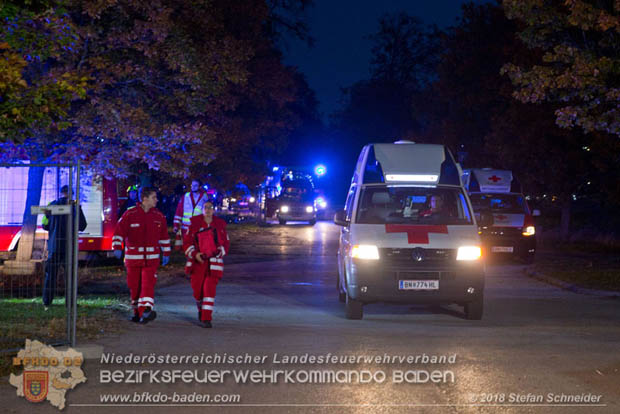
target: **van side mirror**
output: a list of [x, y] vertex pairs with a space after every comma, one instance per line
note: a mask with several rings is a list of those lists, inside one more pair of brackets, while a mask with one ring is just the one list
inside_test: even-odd
[[541, 216], [541, 211], [538, 209], [534, 209], [532, 213], [532, 216], [537, 217]]
[[344, 226], [348, 226], [350, 221], [346, 220], [346, 212], [343, 208], [343, 210], [338, 210], [335, 215], [334, 218], [334, 223], [337, 225]]
[[493, 216], [494, 215], [489, 212], [482, 212], [480, 215], [480, 219], [478, 225], [481, 227], [490, 227], [494, 224], [494, 220]]

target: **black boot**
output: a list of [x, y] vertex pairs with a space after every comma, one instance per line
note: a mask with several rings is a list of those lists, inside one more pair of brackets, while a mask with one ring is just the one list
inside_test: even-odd
[[149, 322], [154, 320], [156, 318], [157, 314], [154, 310], [149, 310], [151, 311], [145, 311], [139, 321], [140, 324], [145, 324]]

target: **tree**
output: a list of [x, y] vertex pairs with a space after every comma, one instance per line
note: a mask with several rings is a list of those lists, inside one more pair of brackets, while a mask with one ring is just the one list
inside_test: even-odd
[[437, 35], [437, 28], [433, 26], [425, 26], [419, 18], [402, 12], [392, 15], [385, 15], [379, 19], [379, 31], [368, 37], [373, 41], [372, 54], [370, 69], [373, 79], [397, 83], [413, 91], [423, 89], [433, 77], [436, 63]]
[[430, 122], [425, 134], [426, 140], [445, 143], [459, 152], [466, 153], [464, 165], [471, 168], [490, 167], [512, 170], [522, 183], [527, 194], [534, 196], [553, 198], [561, 205], [561, 234], [568, 237], [573, 197], [589, 182], [596, 183], [592, 173], [598, 169], [593, 162], [600, 153], [580, 130], [563, 130], [555, 125], [554, 109], [558, 107], [553, 102], [540, 102], [535, 105], [523, 103], [511, 97], [514, 89], [508, 77], [501, 74], [501, 68], [510, 60], [526, 66], [538, 60], [540, 55], [526, 47], [517, 37], [518, 29], [515, 22], [507, 19], [501, 7], [491, 4], [478, 5], [469, 2], [463, 6], [463, 14], [456, 26], [448, 29], [443, 36], [437, 82], [433, 84], [426, 103]]
[[240, 181], [252, 187], [264, 179], [267, 161], [276, 159], [287, 147], [289, 137], [302, 123], [304, 119], [316, 112], [317, 101], [309, 97], [311, 92], [305, 79], [292, 67], [288, 67], [282, 63], [282, 56], [276, 45], [281, 33], [295, 28], [294, 33], [302, 39], [307, 38], [305, 26], [299, 22], [301, 12], [310, 2], [305, 0], [293, 1], [280, 1], [247, 0], [231, 3], [227, 1], [218, 1], [214, 3], [235, 36], [248, 44], [253, 52], [247, 63], [247, 82], [229, 87], [228, 93], [236, 105], [225, 112], [222, 117], [213, 121], [212, 125], [218, 137], [217, 145], [220, 156], [211, 163], [206, 170], [220, 187], [231, 188]]
[[[2, 154], [5, 160], [24, 157], [41, 162], [80, 159], [96, 172], [110, 176], [121, 177], [140, 171], [154, 170], [171, 177], [188, 177], [193, 169], [200, 170], [219, 157], [232, 160], [240, 148], [256, 148], [257, 139], [289, 127], [278, 113], [287, 103], [295, 100], [294, 89], [286, 79], [292, 77], [293, 71], [286, 71], [265, 30], [269, 10], [263, 0], [248, 0], [234, 4], [244, 9], [245, 26], [254, 30], [244, 35], [232, 18], [230, 3], [217, 0], [157, 0], [150, 2], [135, 0], [106, 1], [90, 0], [66, 0], [61, 14], [72, 29], [71, 53], [43, 58], [36, 72], [22, 66], [22, 73], [31, 72], [41, 79], [52, 77], [62, 69], [69, 69], [80, 75], [80, 89], [64, 103], [63, 111], [54, 115], [59, 118], [55, 128], [41, 128], [38, 124], [19, 142], [4, 142]], [[250, 126], [234, 130], [239, 133], [235, 142], [227, 127], [245, 121], [235, 114], [247, 98], [265, 110]], [[245, 89], [249, 79], [260, 79], [268, 74], [272, 77], [267, 85], [254, 84]], [[29, 44], [20, 51], [21, 57], [30, 55], [36, 44]], [[29, 194], [34, 194], [36, 182], [31, 180]], [[12, 76], [20, 74], [17, 64]], [[267, 113], [276, 116], [259, 118]], [[26, 13], [15, 5], [15, 11]], [[59, 83], [68, 84], [63, 77]], [[34, 30], [36, 35], [47, 36]]]
[[427, 124], [422, 134], [424, 141], [447, 144], [454, 151], [466, 154], [469, 165], [483, 166], [493, 159], [493, 153], [488, 153], [485, 144], [493, 119], [507, 109], [512, 100], [505, 94], [512, 92], [510, 83], [499, 75], [499, 71], [508, 58], [523, 57], [523, 48], [516, 43], [514, 27], [505, 17], [501, 8], [492, 4], [477, 5], [472, 3], [467, 3], [462, 6], [462, 14], [454, 27], [450, 27], [441, 33], [436, 78], [426, 93], [416, 102], [413, 108], [414, 113], [426, 113]]
[[519, 36], [528, 47], [542, 51], [541, 59], [533, 65], [507, 63], [502, 70], [508, 74], [516, 88], [513, 96], [525, 103], [549, 102], [560, 103], [555, 112], [557, 124], [564, 128], [581, 127], [585, 132], [597, 131], [620, 136], [620, 113], [617, 105], [620, 100], [620, 3], [616, 1], [590, 0], [504, 0], [503, 5], [507, 16], [520, 22], [522, 26]]
[[333, 126], [346, 136], [352, 146], [358, 147], [372, 141], [384, 141], [389, 142], [399, 139], [410, 139], [415, 137], [420, 128], [422, 121], [419, 117], [412, 117], [411, 108], [415, 96], [420, 93], [432, 77], [437, 36], [435, 27], [426, 27], [418, 18], [402, 13], [392, 15], [385, 15], [379, 21], [380, 30], [369, 37], [373, 42], [370, 66], [371, 75], [370, 79], [360, 81], [344, 89], [341, 108], [332, 117]]
[[72, 101], [85, 98], [88, 78], [75, 67], [55, 63], [69, 61], [75, 57], [80, 41], [74, 25], [62, 7], [63, 1], [42, 1], [23, 2], [7, 1], [0, 4], [0, 19], [4, 22], [0, 28], [0, 142], [22, 143], [26, 138], [34, 134], [50, 133], [68, 128], [70, 124], [66, 120]]

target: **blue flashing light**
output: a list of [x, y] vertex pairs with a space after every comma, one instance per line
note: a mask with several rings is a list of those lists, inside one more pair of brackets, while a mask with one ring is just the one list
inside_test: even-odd
[[279, 169], [279, 167], [278, 166], [274, 166], [272, 170], [273, 172], [277, 172]]
[[320, 177], [326, 174], [326, 168], [324, 165], [320, 164], [314, 168], [314, 170], [315, 174]]
[[315, 200], [315, 205], [321, 208], [321, 209], [325, 209], [327, 207], [327, 203], [325, 199], [322, 197], [317, 197]]

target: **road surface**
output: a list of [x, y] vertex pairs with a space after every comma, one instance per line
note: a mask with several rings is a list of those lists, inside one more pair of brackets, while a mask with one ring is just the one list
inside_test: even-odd
[[[142, 326], [124, 322], [126, 331], [118, 337], [105, 338], [93, 344], [82, 344], [89, 358], [83, 366], [89, 381], [68, 392], [66, 412], [109, 413], [192, 412], [253, 413], [389, 413], [394, 412], [451, 413], [620, 413], [620, 309], [618, 300], [572, 293], [526, 277], [523, 265], [508, 263], [488, 265], [484, 316], [481, 321], [464, 320], [460, 306], [426, 307], [378, 304], [365, 306], [363, 321], [345, 320], [343, 304], [339, 303], [335, 289], [336, 256], [339, 227], [323, 221], [312, 227], [299, 224], [254, 229], [233, 245], [216, 297], [213, 329], [203, 329], [197, 324], [195, 307], [188, 282], [157, 290], [155, 301], [159, 316], [152, 324]], [[221, 382], [157, 384], [127, 382], [127, 370], [185, 370], [224, 376]], [[211, 363], [123, 364], [101, 362], [101, 352], [109, 357], [135, 355], [255, 358], [260, 362]], [[0, 404], [10, 412], [58, 412], [49, 404], [34, 405], [14, 396], [16, 390], [4, 382], [0, 387]], [[170, 398], [201, 394], [235, 401], [228, 403], [174, 403]], [[124, 383], [103, 383], [114, 370], [122, 372]], [[257, 384], [233, 374], [255, 370]], [[102, 402], [111, 395], [126, 395], [129, 402]], [[155, 401], [157, 395], [169, 398], [165, 403]], [[274, 379], [272, 370], [284, 372]], [[302, 358], [315, 359], [313, 364]]]

